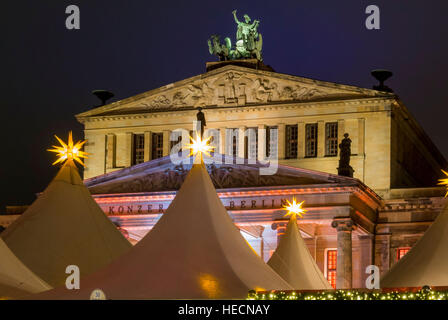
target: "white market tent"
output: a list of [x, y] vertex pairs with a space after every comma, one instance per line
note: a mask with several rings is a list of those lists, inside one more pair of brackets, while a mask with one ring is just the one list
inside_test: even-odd
[[82, 181], [73, 160], [68, 160], [59, 171], [56, 176], [46, 189], [30, 207], [0, 235], [11, 250], [23, 263], [41, 278], [53, 287], [63, 284], [68, 276], [65, 272], [68, 265], [75, 265], [79, 267], [81, 275], [87, 275], [105, 266], [130, 249], [132, 246], [117, 229], [96, 203]]
[[432, 286], [448, 286], [448, 207], [445, 207], [423, 236], [402, 259], [400, 259], [380, 281], [380, 287], [385, 288], [414, 287], [420, 287], [425, 285]]
[[291, 290], [292, 288], [259, 257], [248, 244], [232, 221], [217, 194], [204, 163], [193, 165], [178, 193], [166, 212], [150, 232], [127, 253], [102, 270], [81, 280], [81, 290], [68, 290], [63, 287], [49, 291], [34, 297], [40, 299], [88, 299], [93, 290], [99, 288], [104, 292], [107, 299], [204, 299], [245, 298], [249, 290], [255, 289], [260, 290]]
[[0, 298], [17, 298], [22, 297], [30, 293], [37, 293], [51, 289], [51, 287], [25, 266], [11, 251], [1, 238], [0, 240]]
[[298, 228], [296, 216], [293, 214], [289, 221], [284, 235], [283, 235], [277, 248], [267, 263], [296, 290], [328, 290], [333, 289], [324, 276], [317, 265], [303, 239]]

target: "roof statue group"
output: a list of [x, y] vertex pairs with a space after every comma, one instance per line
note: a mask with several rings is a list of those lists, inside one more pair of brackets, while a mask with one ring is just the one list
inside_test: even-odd
[[246, 13], [244, 16], [244, 22], [238, 20], [235, 10], [231, 13], [233, 13], [234, 18], [237, 25], [236, 40], [235, 46], [233, 48], [231, 39], [228, 37], [224, 38], [224, 44], [222, 44], [218, 35], [212, 35], [208, 42], [209, 50], [210, 54], [219, 56], [220, 61], [243, 59], [257, 59], [262, 62], [261, 50], [262, 52], [262, 35], [257, 31], [260, 21], [254, 19], [252, 23], [250, 18]]

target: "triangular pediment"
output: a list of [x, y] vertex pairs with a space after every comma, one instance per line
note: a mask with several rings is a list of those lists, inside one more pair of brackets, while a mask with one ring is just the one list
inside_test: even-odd
[[[240, 159], [227, 156], [215, 155], [215, 159], [221, 158], [220, 164], [213, 163], [205, 158], [206, 166], [215, 188], [220, 189], [238, 188], [300, 185], [311, 186], [355, 186], [361, 183], [356, 179], [305, 169], [279, 165], [275, 175], [260, 175], [260, 169], [267, 166], [258, 162], [254, 164], [249, 164], [247, 159]], [[154, 160], [85, 180], [85, 184], [92, 194], [108, 194], [171, 191], [179, 189], [192, 166], [191, 158], [185, 163], [176, 164], [172, 163], [170, 157], [166, 157]]]
[[230, 107], [252, 105], [262, 105], [297, 102], [324, 101], [328, 100], [351, 99], [374, 97], [393, 96], [393, 94], [385, 92], [294, 76], [269, 71], [259, 70], [233, 65], [228, 65], [218, 69], [193, 77], [183, 80], [122, 100], [78, 114], [78, 119], [97, 116], [147, 113], [165, 111], [175, 111], [200, 107]]

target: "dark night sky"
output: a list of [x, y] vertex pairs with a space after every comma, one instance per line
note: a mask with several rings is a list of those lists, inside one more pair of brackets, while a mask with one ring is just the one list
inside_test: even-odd
[[[54, 143], [53, 133], [66, 139], [68, 130], [73, 130], [76, 138], [82, 138], [82, 126], [76, 122], [74, 115], [91, 108], [99, 102], [90, 92], [94, 89], [109, 89], [117, 95], [114, 99], [122, 99], [205, 71], [205, 62], [215, 60], [208, 52], [206, 41], [211, 34], [216, 33], [234, 38], [236, 29], [231, 12], [237, 8], [240, 18], [244, 12], [261, 21], [259, 30], [264, 38], [263, 54], [265, 62], [279, 72], [370, 88], [376, 82], [370, 75], [371, 69], [384, 68], [394, 71], [394, 77], [387, 82], [401, 98], [445, 156], [448, 156], [448, 143], [445, 139], [444, 117], [448, 115], [446, 104], [448, 93], [445, 75], [448, 74], [448, 40], [447, 1], [376, 0], [372, 1], [349, 0], [269, 1], [161, 1], [113, 0], [57, 1], [43, 0], [37, 1], [7, 0], [2, 2], [0, 16], [1, 40], [0, 44], [1, 68], [0, 99], [1, 111], [0, 207], [9, 204], [28, 204], [35, 198], [34, 194], [43, 190], [58, 170], [50, 165], [54, 156], [44, 151]], [[365, 28], [365, 9], [368, 4], [377, 4], [381, 10], [381, 31], [370, 31]], [[81, 12], [81, 30], [67, 30], [65, 26], [65, 7], [71, 4], [79, 5]]]

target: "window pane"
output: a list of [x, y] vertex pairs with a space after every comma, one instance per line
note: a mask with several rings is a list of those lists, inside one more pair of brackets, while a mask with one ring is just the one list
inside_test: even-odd
[[336, 122], [334, 123], [326, 123], [326, 156], [337, 156], [338, 150], [338, 123]]
[[327, 272], [327, 279], [330, 284], [333, 288], [336, 288], [336, 278], [337, 272], [336, 274], [337, 264], [337, 250], [328, 250], [327, 253], [327, 263], [326, 268]]
[[247, 140], [246, 146], [247, 150], [247, 158], [250, 159], [257, 159], [258, 149], [258, 128], [248, 128], [246, 132]]
[[143, 163], [144, 161], [144, 134], [134, 134], [133, 136], [134, 140], [133, 143], [132, 162], [133, 165]]
[[397, 261], [404, 257], [410, 250], [411, 249], [407, 247], [405, 248], [398, 248], [397, 251]]
[[288, 160], [289, 159], [297, 158], [298, 152], [298, 126], [296, 125], [289, 125], [287, 126], [286, 127], [286, 149], [285, 156]]
[[226, 130], [226, 138], [227, 154], [231, 156], [235, 156], [235, 158], [238, 154], [238, 134], [239, 130], [235, 128], [236, 129], [231, 128]]
[[161, 158], [163, 155], [163, 134], [161, 133], [153, 133], [152, 136], [152, 159], [154, 159]]
[[267, 127], [266, 134], [266, 157], [269, 159], [277, 159], [278, 151], [278, 128], [277, 126], [273, 126], [271, 127]]
[[308, 157], [316, 157], [317, 155], [317, 124], [307, 124], [305, 128], [305, 156]]

